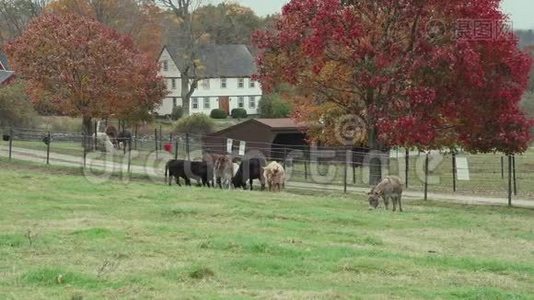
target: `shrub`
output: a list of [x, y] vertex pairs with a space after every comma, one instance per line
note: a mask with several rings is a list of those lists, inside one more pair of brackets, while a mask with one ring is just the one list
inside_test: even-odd
[[210, 114], [210, 117], [214, 119], [225, 119], [227, 118], [227, 114], [224, 110], [218, 109], [213, 109]]
[[19, 81], [12, 84], [0, 87], [0, 126], [32, 127], [36, 123], [38, 116], [26, 94], [23, 82]]
[[285, 118], [289, 117], [292, 111], [291, 105], [287, 102], [281, 99], [278, 95], [274, 94], [274, 95], [263, 96], [259, 103], [260, 116], [264, 118]]
[[82, 132], [82, 123], [81, 119], [62, 116], [45, 116], [41, 118], [41, 127], [42, 127], [53, 132]]
[[196, 135], [203, 135], [211, 133], [214, 131], [215, 124], [207, 115], [203, 114], [193, 114], [193, 115], [180, 119], [175, 126], [174, 133], [179, 134], [183, 134], [188, 133]]
[[171, 119], [175, 121], [179, 120], [183, 115], [183, 107], [181, 106], [177, 106], [175, 107], [174, 107], [171, 115]]
[[246, 110], [242, 108], [236, 108], [231, 111], [231, 114], [232, 118], [237, 119], [243, 119], [247, 118], [248, 115]]

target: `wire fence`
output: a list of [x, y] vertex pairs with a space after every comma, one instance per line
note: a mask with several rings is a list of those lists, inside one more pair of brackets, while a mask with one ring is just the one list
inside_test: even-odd
[[312, 190], [333, 189], [346, 192], [352, 189], [368, 189], [373, 180], [373, 170], [380, 170], [381, 175], [397, 175], [403, 179], [408, 190], [424, 192], [425, 198], [428, 193], [441, 193], [467, 195], [480, 195], [511, 199], [516, 198], [534, 200], [534, 148], [518, 156], [507, 156], [499, 154], [472, 154], [460, 152], [456, 153], [436, 151], [425, 153], [400, 148], [386, 151], [374, 151], [364, 148], [322, 147], [303, 145], [285, 145], [229, 140], [225, 138], [214, 139], [192, 134], [171, 134], [163, 135], [161, 129], [155, 128], [153, 134], [140, 136], [133, 135], [117, 149], [117, 145], [110, 145], [104, 134], [98, 134], [87, 136], [74, 132], [51, 132], [40, 130], [20, 128], [1, 128], [2, 140], [0, 144], [0, 156], [15, 160], [25, 160], [46, 164], [89, 167], [102, 166], [111, 163], [113, 170], [124, 170], [128, 173], [143, 173], [150, 169], [153, 174], [163, 175], [163, 165], [169, 159], [176, 158], [190, 160], [201, 160], [211, 153], [228, 154], [240, 158], [261, 156], [268, 160], [276, 160], [282, 163], [286, 170], [288, 182]]

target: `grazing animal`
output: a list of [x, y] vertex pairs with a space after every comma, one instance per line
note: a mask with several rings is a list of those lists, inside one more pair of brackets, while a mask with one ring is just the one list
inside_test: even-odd
[[264, 177], [267, 183], [269, 191], [281, 191], [281, 189], [285, 187], [285, 171], [282, 165], [275, 161], [273, 161], [267, 165], [264, 169]]
[[214, 173], [217, 185], [222, 189], [223, 183], [229, 190], [231, 186], [231, 181], [234, 175], [234, 168], [231, 157], [224, 155], [220, 156], [217, 156], [215, 160], [214, 167]]
[[126, 147], [127, 145], [129, 149], [131, 149], [132, 135], [132, 133], [131, 132], [127, 130], [124, 130], [118, 134], [117, 138], [118, 144], [118, 148], [120, 149], [124, 149], [124, 152], [126, 152]]
[[168, 184], [171, 185], [172, 177], [174, 177], [178, 185], [181, 186], [179, 178], [183, 178], [187, 186], [191, 185], [190, 179], [194, 179], [202, 182], [202, 186], [210, 187], [210, 182], [208, 179], [211, 173], [206, 162], [202, 161], [171, 160], [169, 160], [165, 167], [165, 179]]
[[250, 184], [250, 190], [253, 190], [253, 180], [258, 179], [261, 184], [261, 190], [265, 190], [265, 179], [263, 176], [263, 167], [265, 167], [266, 163], [264, 159], [257, 158], [253, 158], [242, 161], [235, 175], [232, 179], [232, 183], [236, 189], [237, 188], [241, 187], [246, 190], [247, 180], [248, 180]]
[[177, 185], [181, 186], [180, 179], [180, 177], [184, 178], [184, 179], [188, 185], [190, 185], [190, 181], [189, 184], [188, 183], [189, 179], [185, 176], [184, 167], [185, 160], [176, 160], [172, 159], [174, 160], [170, 160], [166, 163], [165, 170], [165, 182], [170, 186], [172, 183], [172, 178], [174, 177]]
[[97, 144], [97, 150], [104, 152], [112, 153], [114, 149], [113, 143], [112, 142], [110, 138], [106, 133], [102, 132], [97, 132], [96, 136]]
[[403, 190], [403, 186], [402, 181], [399, 177], [395, 176], [387, 176], [368, 193], [369, 199], [370, 209], [376, 209], [378, 206], [381, 198], [383, 199], [386, 210], [388, 209], [389, 201], [391, 198], [393, 205], [393, 211], [396, 211], [396, 207], [398, 203], [400, 213], [402, 209], [401, 199]]

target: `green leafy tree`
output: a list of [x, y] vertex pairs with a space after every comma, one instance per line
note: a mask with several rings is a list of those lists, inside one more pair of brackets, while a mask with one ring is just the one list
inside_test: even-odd
[[291, 104], [284, 100], [277, 94], [273, 94], [262, 97], [259, 103], [260, 116], [264, 118], [285, 118], [290, 117], [292, 112], [292, 108]]
[[204, 114], [193, 114], [193, 115], [180, 119], [175, 126], [174, 133], [179, 134], [184, 134], [186, 133], [194, 135], [203, 135], [211, 133], [214, 131], [215, 125], [214, 121], [211, 118]]

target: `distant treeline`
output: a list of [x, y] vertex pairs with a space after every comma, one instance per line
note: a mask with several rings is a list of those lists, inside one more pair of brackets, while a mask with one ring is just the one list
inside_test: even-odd
[[523, 47], [532, 46], [534, 45], [534, 30], [530, 29], [531, 30], [517, 30], [516, 33], [518, 36], [520, 41], [520, 45], [523, 49]]

